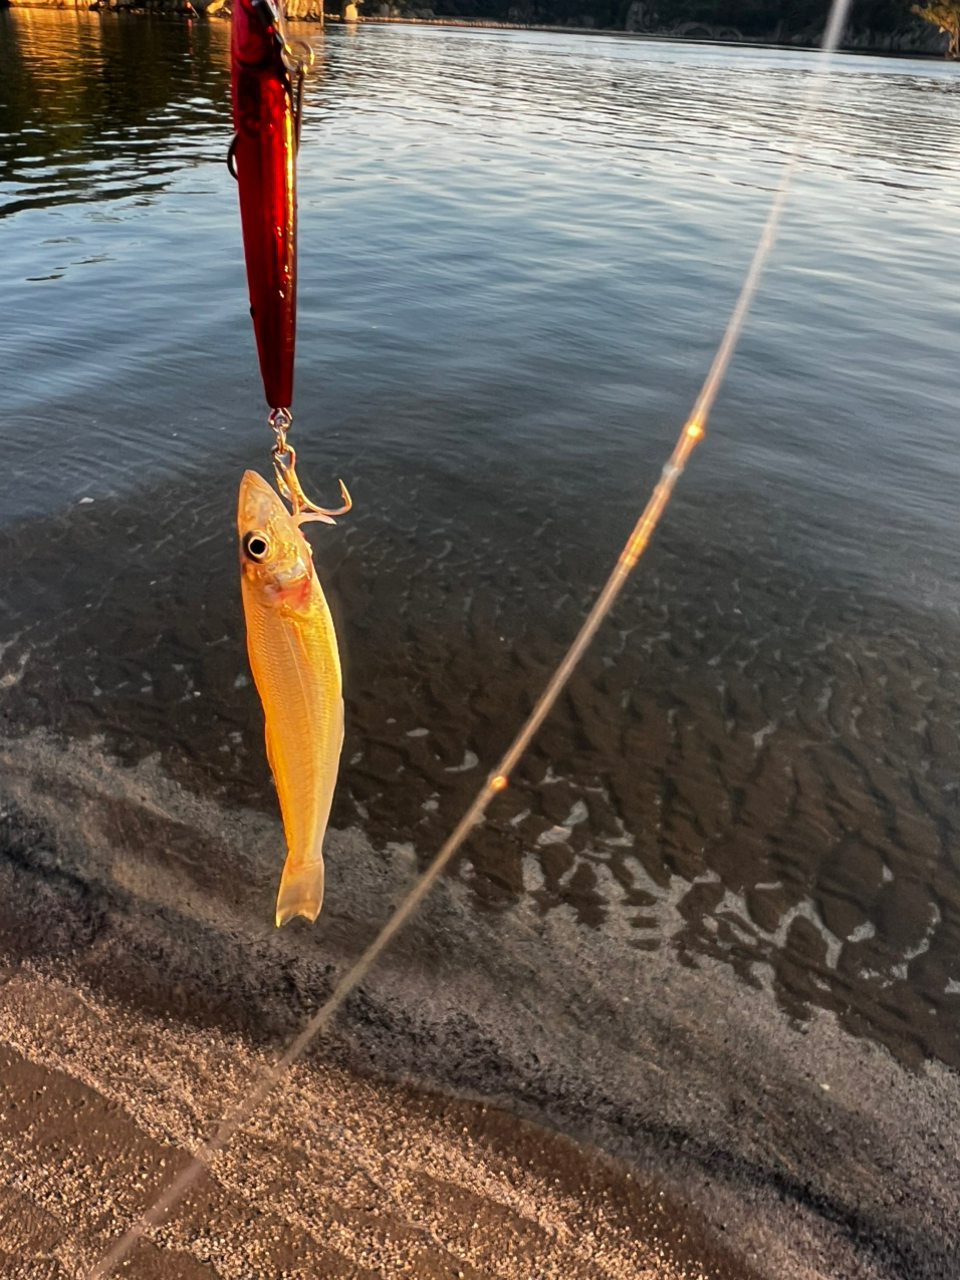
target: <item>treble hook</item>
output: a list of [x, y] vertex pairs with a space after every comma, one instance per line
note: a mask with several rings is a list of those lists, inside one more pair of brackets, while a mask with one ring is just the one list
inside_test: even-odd
[[296, 452], [285, 436], [292, 423], [292, 413], [287, 409], [274, 409], [269, 416], [269, 424], [276, 434], [276, 442], [271, 453], [279, 492], [290, 503], [292, 518], [297, 525], [312, 521], [336, 524], [334, 517], [345, 514], [352, 509], [352, 499], [342, 479], [338, 481], [344, 505], [336, 509], [322, 508], [307, 498], [296, 474]]
[[311, 521], [336, 524], [334, 517], [345, 514], [351, 510], [353, 504], [351, 496], [342, 479], [338, 481], [343, 502], [342, 506], [336, 509], [328, 509], [318, 506], [306, 497], [295, 472], [295, 451], [289, 445], [287, 449], [289, 461], [280, 459], [274, 453], [274, 466], [279, 489], [291, 506], [292, 518], [298, 526]]

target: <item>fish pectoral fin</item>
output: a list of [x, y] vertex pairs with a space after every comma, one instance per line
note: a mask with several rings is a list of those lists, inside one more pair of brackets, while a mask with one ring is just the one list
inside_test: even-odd
[[321, 909], [324, 892], [324, 864], [322, 859], [291, 868], [289, 856], [283, 870], [276, 907], [276, 926], [280, 927], [295, 916], [302, 916], [311, 922], [315, 921]]

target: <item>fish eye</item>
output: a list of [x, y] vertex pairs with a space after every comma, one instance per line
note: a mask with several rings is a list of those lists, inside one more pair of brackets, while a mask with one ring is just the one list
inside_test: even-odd
[[245, 555], [256, 563], [262, 562], [267, 556], [269, 551], [269, 544], [267, 538], [260, 532], [253, 531], [246, 534], [242, 541], [242, 548]]

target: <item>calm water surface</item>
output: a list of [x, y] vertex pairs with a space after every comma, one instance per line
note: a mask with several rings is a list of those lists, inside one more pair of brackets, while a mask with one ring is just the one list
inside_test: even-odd
[[[960, 686], [955, 669], [960, 617], [957, 210], [960, 205], [960, 70], [944, 63], [840, 58], [777, 250], [710, 429], [648, 558], [565, 701], [459, 870], [482, 910], [505, 912], [527, 895], [595, 930], [629, 922], [633, 948], [719, 956], [801, 1021], [813, 1005], [834, 1010], [848, 1031], [881, 1039], [901, 1060], [960, 1062]], [[434, 851], [535, 695], [633, 524], [705, 373], [749, 261], [790, 141], [809, 55], [537, 34], [376, 27], [316, 33], [301, 160], [296, 440], [310, 489], [333, 498], [340, 474], [354, 493], [356, 512], [316, 540], [347, 653], [349, 728], [334, 823]], [[228, 172], [228, 27], [28, 11], [0, 15], [0, 356], [4, 370], [0, 523], [8, 574], [0, 633], [7, 726], [105, 735], [126, 759], [157, 753], [180, 780], [231, 805], [273, 803], [242, 651], [230, 520], [241, 469], [268, 466], [264, 409], [246, 303], [235, 195]]]

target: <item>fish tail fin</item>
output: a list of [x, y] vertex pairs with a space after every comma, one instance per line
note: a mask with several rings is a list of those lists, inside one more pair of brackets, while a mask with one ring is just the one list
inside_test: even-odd
[[291, 868], [289, 860], [285, 863], [279, 889], [276, 910], [276, 926], [280, 927], [291, 919], [299, 915], [312, 922], [316, 920], [321, 908], [324, 892], [324, 864], [322, 859]]

